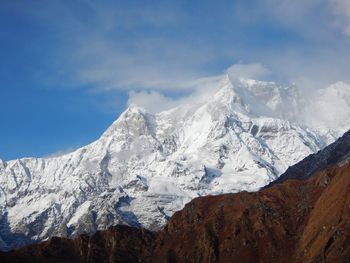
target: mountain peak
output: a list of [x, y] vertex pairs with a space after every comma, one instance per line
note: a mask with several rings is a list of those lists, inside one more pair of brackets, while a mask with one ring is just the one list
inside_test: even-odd
[[226, 106], [231, 107], [233, 103], [234, 104], [237, 104], [235, 103], [241, 104], [242, 102], [240, 98], [239, 90], [232, 83], [228, 74], [226, 74], [222, 80], [220, 84], [220, 88], [219, 89], [215, 94], [213, 98], [213, 101], [217, 103], [218, 102]]
[[222, 109], [224, 106], [230, 112], [240, 112], [248, 115], [251, 117], [261, 116], [277, 118], [282, 118], [293, 121], [298, 112], [299, 92], [294, 86], [288, 87], [284, 87], [272, 82], [261, 81], [245, 78], [238, 78], [232, 77], [227, 74], [221, 80], [220, 87], [214, 96], [212, 101], [209, 103], [216, 103]]
[[118, 135], [118, 136], [126, 132], [130, 135], [134, 136], [138, 136], [144, 134], [148, 134], [153, 132], [153, 122], [154, 116], [146, 111], [145, 109], [137, 105], [138, 104], [131, 103], [123, 113], [119, 117], [104, 133], [101, 137], [112, 137]]
[[130, 103], [127, 107], [125, 111], [124, 110], [124, 114], [125, 112], [138, 114], [145, 114], [147, 112], [146, 109], [134, 103]]
[[129, 115], [127, 116], [136, 115], [141, 115], [145, 116], [148, 115], [152, 115], [144, 108], [134, 103], [131, 103], [127, 108], [122, 114], [121, 116], [124, 115]]

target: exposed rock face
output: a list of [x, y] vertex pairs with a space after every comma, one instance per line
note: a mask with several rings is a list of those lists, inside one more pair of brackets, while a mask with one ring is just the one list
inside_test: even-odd
[[254, 193], [245, 192], [196, 198], [171, 217], [164, 230], [154, 233], [148, 231], [126, 227], [116, 227], [97, 233], [91, 237], [83, 236], [72, 240], [55, 238], [38, 245], [34, 245], [17, 250], [13, 252], [0, 254], [0, 262], [48, 262], [241, 262], [344, 262], [350, 262], [350, 165], [346, 160], [317, 172], [305, 180], [288, 180]]

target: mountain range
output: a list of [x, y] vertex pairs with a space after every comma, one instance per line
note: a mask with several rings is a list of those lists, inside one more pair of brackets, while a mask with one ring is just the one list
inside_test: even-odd
[[[303, 98], [295, 86], [283, 87], [273, 82], [265, 82], [247, 79], [237, 79], [224, 75], [213, 93], [204, 100], [181, 106], [155, 114], [133, 104], [129, 106], [98, 140], [67, 154], [44, 158], [25, 158], [8, 161], [0, 161], [0, 250], [7, 250], [28, 244], [45, 240], [53, 236], [71, 237], [81, 234], [90, 234], [118, 224], [155, 230], [161, 229], [172, 215], [196, 197], [246, 191], [255, 191], [277, 179], [289, 167], [311, 154], [318, 152], [339, 137], [350, 125], [350, 107], [348, 97], [350, 86], [343, 83], [338, 83], [317, 92], [310, 101]], [[332, 123], [328, 115], [335, 112], [337, 117]], [[333, 105], [342, 105], [341, 110]], [[329, 111], [322, 112], [325, 106]]]
[[249, 193], [245, 191], [239, 193], [195, 198], [180, 211], [176, 212], [161, 231], [152, 232], [148, 230], [120, 225], [96, 233], [91, 236], [83, 235], [71, 239], [54, 237], [38, 245], [30, 245], [10, 252], [0, 253], [0, 262], [83, 262], [93, 263], [98, 262], [235, 262], [245, 263], [258, 262], [310, 263], [315, 262], [344, 263], [350, 261], [350, 143], [350, 130], [337, 141], [316, 154], [311, 155], [289, 169], [274, 183], [256, 192]]

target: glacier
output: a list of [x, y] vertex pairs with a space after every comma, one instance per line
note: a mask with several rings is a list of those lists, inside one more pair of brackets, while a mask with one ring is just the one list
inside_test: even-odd
[[[305, 115], [305, 121], [309, 118], [300, 109], [312, 106], [301, 99], [296, 86], [282, 87], [273, 82], [266, 82], [247, 79], [234, 79], [227, 75], [222, 78], [214, 95], [201, 102], [183, 105], [160, 113], [152, 114], [132, 103], [98, 140], [73, 152], [59, 156], [43, 158], [25, 158], [9, 161], [0, 161], [0, 250], [7, 250], [30, 243], [44, 240], [52, 236], [64, 236], [68, 237], [84, 233], [89, 234], [116, 224], [124, 224], [151, 229], [160, 229], [174, 212], [180, 209], [194, 197], [242, 191], [255, 191], [276, 179], [289, 167], [310, 154], [318, 151], [339, 137], [347, 124], [341, 129], [325, 126], [320, 122], [314, 125], [308, 125], [308, 121], [300, 122], [300, 116]], [[340, 89], [337, 85], [319, 94], [320, 98], [310, 111], [320, 111], [322, 99], [335, 90]]]

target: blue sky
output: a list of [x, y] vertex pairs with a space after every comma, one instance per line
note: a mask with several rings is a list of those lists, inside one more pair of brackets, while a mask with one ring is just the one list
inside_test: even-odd
[[157, 111], [175, 104], [183, 98], [201, 90], [198, 79], [222, 74], [230, 67], [240, 74], [263, 79], [270, 79], [283, 83], [295, 83], [302, 89], [312, 89], [324, 87], [336, 81], [350, 82], [349, 66], [350, 62], [350, 3], [346, 0], [300, 0], [288, 1], [284, 0], [200, 1], [91, 1], [84, 0], [66, 1], [35, 1], [5, 0], [0, 2], [0, 86], [1, 92], [0, 115], [1, 122], [0, 137], [0, 158], [7, 159], [28, 156], [44, 156], [70, 150], [93, 141], [116, 119], [130, 101], [152, 106], [156, 100], [159, 107], [151, 110]]

